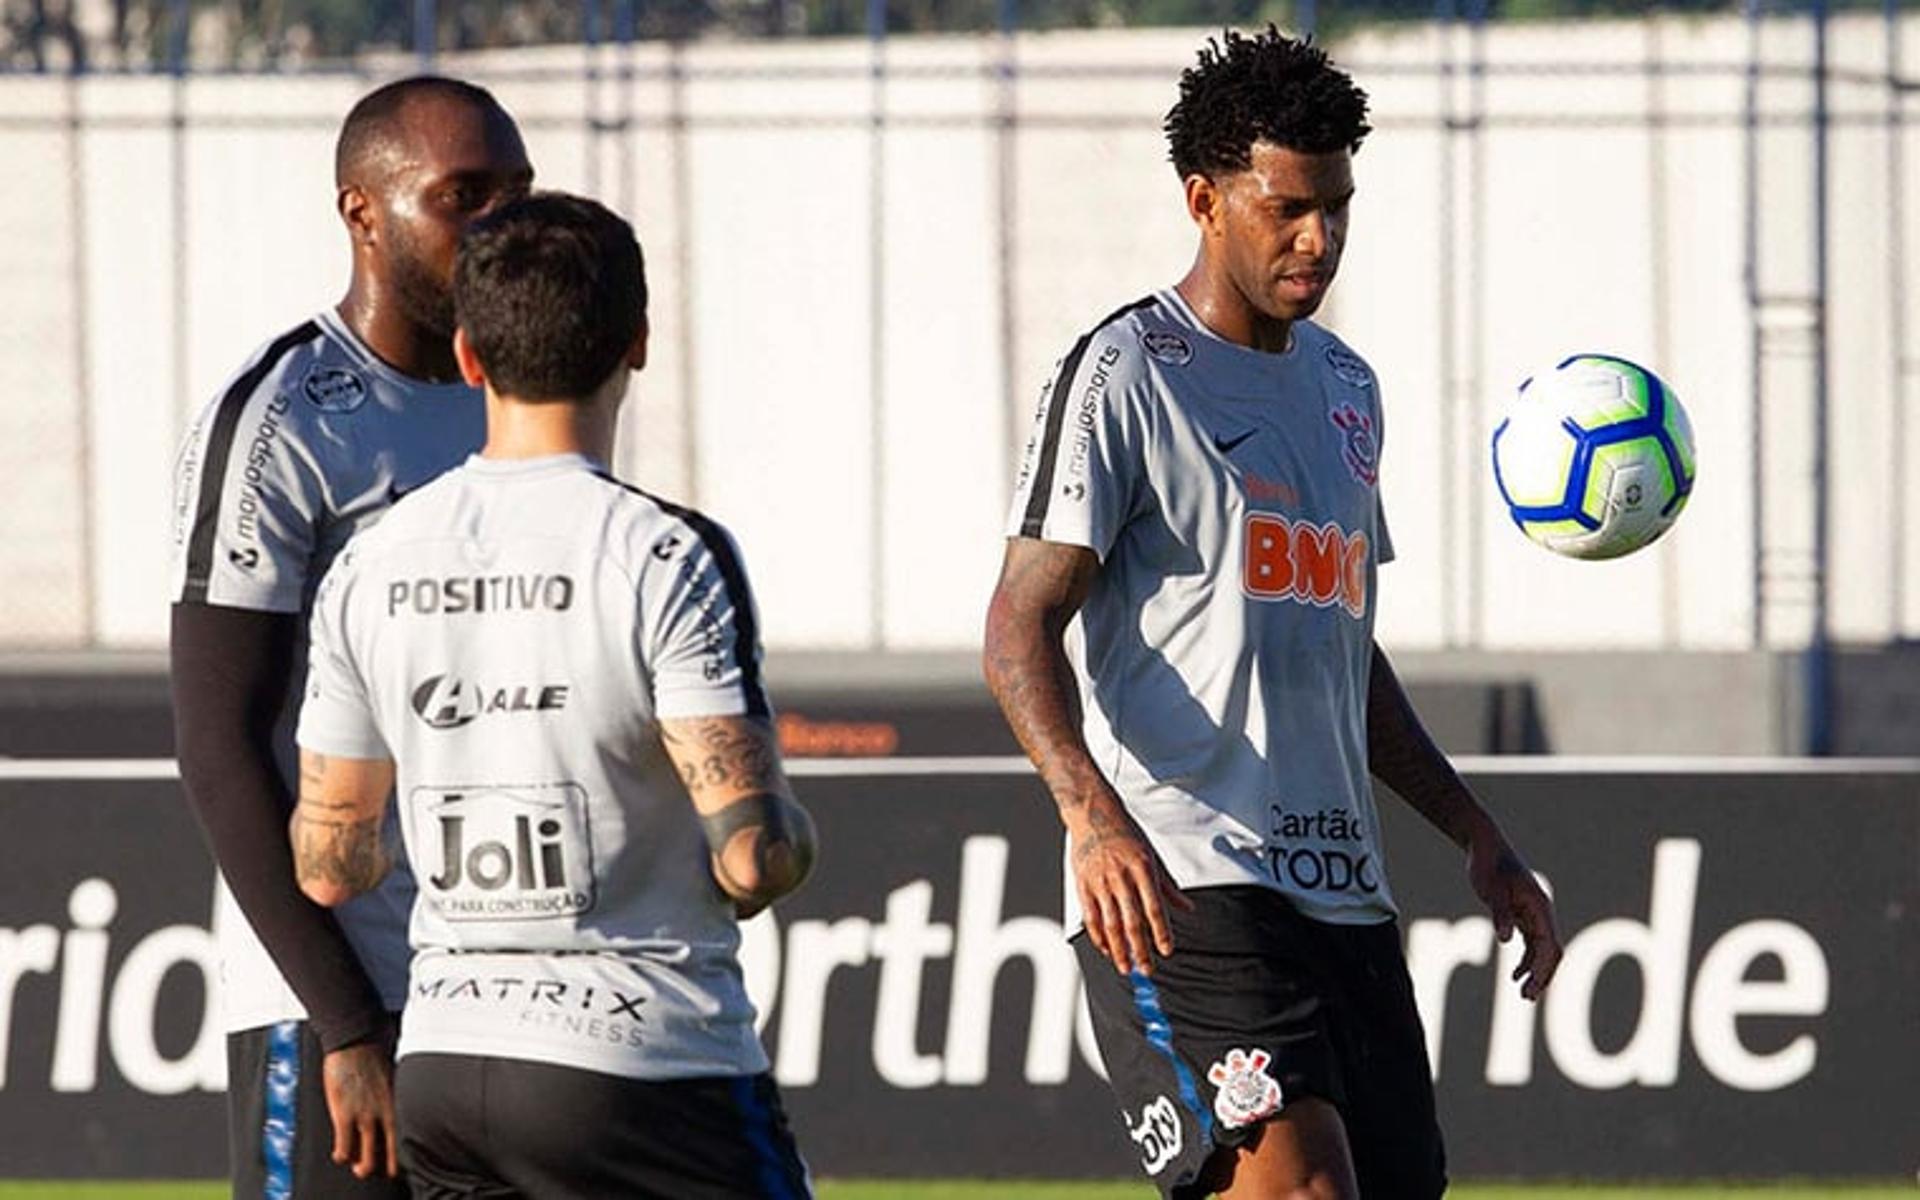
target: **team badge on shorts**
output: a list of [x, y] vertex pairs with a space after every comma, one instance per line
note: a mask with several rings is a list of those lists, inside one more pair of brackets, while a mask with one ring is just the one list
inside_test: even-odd
[[1150, 1175], [1157, 1175], [1180, 1155], [1184, 1147], [1183, 1131], [1179, 1113], [1171, 1099], [1163, 1094], [1144, 1107], [1138, 1124], [1124, 1110], [1122, 1116], [1131, 1138], [1141, 1150], [1143, 1170]]
[[1369, 487], [1377, 485], [1379, 450], [1372, 419], [1349, 404], [1344, 404], [1329, 414], [1329, 419], [1343, 434], [1343, 458], [1350, 472], [1357, 481]]
[[1243, 1128], [1272, 1115], [1282, 1109], [1283, 1099], [1281, 1086], [1266, 1070], [1272, 1059], [1264, 1049], [1233, 1049], [1221, 1060], [1209, 1067], [1207, 1077], [1217, 1088], [1214, 1104], [1215, 1114], [1225, 1129]]
[[1372, 375], [1365, 362], [1356, 355], [1342, 347], [1329, 345], [1325, 353], [1331, 369], [1337, 378], [1354, 387], [1365, 388], [1372, 386]]
[[1176, 333], [1161, 331], [1146, 331], [1141, 334], [1141, 343], [1146, 352], [1159, 361], [1177, 366], [1185, 366], [1193, 357], [1193, 347], [1187, 340]]

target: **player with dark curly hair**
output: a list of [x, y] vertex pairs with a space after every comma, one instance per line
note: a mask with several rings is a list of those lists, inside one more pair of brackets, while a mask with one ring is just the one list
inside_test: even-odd
[[1373, 636], [1378, 565], [1393, 557], [1378, 489], [1383, 412], [1372, 368], [1313, 320], [1339, 266], [1354, 188], [1352, 157], [1368, 133], [1366, 95], [1316, 47], [1271, 28], [1253, 37], [1227, 31], [1185, 73], [1165, 130], [1201, 245], [1184, 279], [1108, 316], [1071, 348], [1043, 398], [1016, 491], [1003, 570], [988, 613], [984, 667], [998, 701], [1057, 802], [1068, 840], [1067, 907], [1102, 1055], [1142, 1166], [1167, 1197], [1433, 1197], [1447, 1186], [1429, 1067], [1384, 864], [1372, 779], [1377, 777], [1464, 850], [1467, 873], [1504, 942], [1518, 928], [1525, 946], [1515, 978], [1537, 1000], [1561, 957], [1551, 902], [1500, 829], [1429, 738]]

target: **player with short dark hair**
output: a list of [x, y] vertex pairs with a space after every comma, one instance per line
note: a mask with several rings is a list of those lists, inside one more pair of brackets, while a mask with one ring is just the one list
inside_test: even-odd
[[1384, 867], [1371, 775], [1379, 778], [1465, 851], [1469, 877], [1504, 940], [1518, 927], [1526, 946], [1516, 978], [1537, 999], [1561, 956], [1550, 901], [1509, 842], [1426, 734], [1374, 637], [1376, 566], [1393, 556], [1378, 490], [1383, 413], [1372, 368], [1312, 317], [1335, 275], [1347, 234], [1353, 155], [1368, 132], [1366, 96], [1315, 47], [1271, 28], [1251, 37], [1228, 31], [1186, 71], [1165, 128], [1201, 245], [1182, 281], [1111, 314], [1072, 347], [1045, 393], [1016, 490], [1003, 569], [987, 618], [985, 669], [1003, 711], [1052, 792], [1067, 832], [1070, 918], [1103, 1057], [1142, 1165], [1167, 1197], [1435, 1197], [1447, 1183], [1429, 1069]]
[[608, 472], [619, 406], [647, 351], [642, 254], [627, 224], [590, 200], [539, 194], [501, 209], [466, 232], [455, 276], [456, 352], [466, 379], [486, 388], [488, 435], [482, 451], [406, 500], [337, 558], [314, 605], [310, 683], [300, 722], [302, 784], [289, 832], [300, 885], [321, 904], [347, 903], [377, 886], [394, 859], [386, 838], [396, 821], [421, 883], [412, 926], [414, 957], [397, 1074], [402, 1158], [416, 1196], [805, 1198], [811, 1186], [781, 1109], [740, 971], [738, 922], [796, 888], [811, 870], [815, 836], [784, 775], [761, 672], [756, 612], [736, 544], [714, 521], [621, 484]]
[[307, 607], [325, 569], [351, 534], [379, 519], [395, 498], [457, 463], [484, 438], [483, 396], [463, 381], [453, 357], [451, 283], [455, 246], [466, 223], [528, 188], [533, 173], [512, 117], [483, 89], [450, 78], [416, 77], [382, 86], [358, 102], [343, 123], [336, 150], [337, 208], [352, 243], [352, 278], [343, 301], [265, 344], [198, 418], [177, 460], [171, 580], [171, 665], [177, 748], [185, 789], [221, 870], [222, 999], [228, 1038], [230, 1139], [235, 1196], [400, 1196], [392, 1151], [391, 1040], [405, 993], [411, 877], [399, 870], [383, 890], [331, 915], [300, 895], [288, 857], [286, 818], [293, 805], [294, 739]]

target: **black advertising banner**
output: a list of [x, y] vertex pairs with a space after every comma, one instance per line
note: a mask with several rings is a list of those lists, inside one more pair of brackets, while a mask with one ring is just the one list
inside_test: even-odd
[[[1910, 1098], [1920, 1092], [1914, 997], [1920, 993], [1920, 773], [1807, 770], [1723, 774], [1549, 771], [1519, 763], [1473, 781], [1556, 892], [1569, 958], [1544, 1004], [1529, 1006], [1503, 978], [1517, 949], [1498, 946], [1468, 891], [1457, 852], [1384, 795], [1392, 883], [1403, 911], [1409, 964], [1436, 1056], [1441, 1109], [1455, 1174], [1586, 1178], [1908, 1174], [1920, 1160]], [[820, 1175], [1126, 1175], [1140, 1159], [1099, 1078], [1073, 958], [1061, 932], [1058, 826], [1037, 782], [999, 761], [950, 764], [963, 775], [898, 761], [794, 764], [824, 840], [820, 875], [798, 896], [748, 927], [744, 961], [803, 1149]], [[224, 1159], [219, 1021], [207, 1012], [212, 882], [204, 854], [172, 780], [5, 780], [0, 794], [12, 846], [0, 912], [0, 1162], [12, 1176], [219, 1175]]]

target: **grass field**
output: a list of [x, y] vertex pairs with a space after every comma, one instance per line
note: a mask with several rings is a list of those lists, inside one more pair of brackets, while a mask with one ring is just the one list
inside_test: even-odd
[[[1448, 1194], [1455, 1200], [1894, 1200], [1913, 1200], [1918, 1189], [1912, 1185], [1886, 1184], [1859, 1185], [1782, 1183], [1762, 1185], [1616, 1186], [1546, 1185], [1460, 1185]], [[881, 1181], [825, 1181], [818, 1184], [818, 1200], [1148, 1200], [1156, 1194], [1150, 1189], [1132, 1182], [1092, 1183]], [[226, 1200], [226, 1186], [215, 1183], [89, 1183], [0, 1181], [0, 1200]]]

